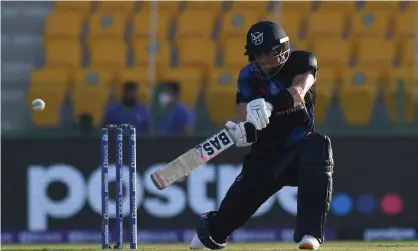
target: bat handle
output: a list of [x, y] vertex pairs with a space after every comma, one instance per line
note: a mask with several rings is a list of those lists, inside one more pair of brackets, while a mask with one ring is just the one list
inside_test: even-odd
[[[249, 122], [245, 122], [244, 124], [244, 128], [246, 132], [247, 140], [247, 142], [249, 142], [253, 143], [257, 141], [257, 131], [255, 127], [252, 123]], [[233, 137], [233, 136], [229, 130], [225, 130], [232, 139]]]
[[244, 125], [245, 130], [246, 132], [247, 142], [249, 142], [253, 143], [257, 141], [257, 130], [253, 124], [249, 122], [245, 122]]

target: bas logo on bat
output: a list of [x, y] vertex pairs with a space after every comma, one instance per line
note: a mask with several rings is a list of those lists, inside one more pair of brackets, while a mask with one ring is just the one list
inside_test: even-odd
[[233, 141], [224, 129], [220, 133], [216, 134], [201, 144], [202, 151], [202, 155], [203, 159], [205, 162], [214, 157], [221, 152], [226, 149], [233, 145]]

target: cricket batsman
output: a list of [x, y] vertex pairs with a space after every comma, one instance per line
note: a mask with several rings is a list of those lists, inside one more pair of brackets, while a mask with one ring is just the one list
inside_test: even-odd
[[[228, 121], [225, 125], [234, 138], [237, 147], [251, 147], [250, 153], [244, 158], [242, 171], [229, 189], [218, 210], [208, 212], [202, 215], [196, 229], [196, 234], [190, 244], [190, 249], [201, 249], [208, 248], [214, 250], [226, 247], [228, 237], [254, 214], [261, 205], [284, 186], [298, 186], [296, 230], [293, 237], [300, 249], [317, 250], [324, 241], [324, 230], [333, 190], [332, 180], [333, 166], [332, 148], [330, 138], [314, 131], [315, 82], [318, 66], [316, 57], [308, 51], [290, 51], [289, 38], [278, 23], [263, 20], [253, 25], [247, 33], [245, 51], [250, 63], [241, 70], [238, 80], [236, 122]], [[249, 122], [255, 126], [247, 127]]]

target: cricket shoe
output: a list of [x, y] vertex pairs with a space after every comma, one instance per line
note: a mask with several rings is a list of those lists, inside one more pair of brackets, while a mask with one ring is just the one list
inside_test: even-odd
[[198, 237], [198, 236], [199, 235], [195, 234], [190, 244], [190, 249], [193, 250], [203, 250], [207, 248], [203, 245], [203, 244]]
[[320, 244], [318, 240], [314, 237], [309, 235], [305, 235], [299, 243], [299, 249], [312, 250], [317, 250], [320, 248]]

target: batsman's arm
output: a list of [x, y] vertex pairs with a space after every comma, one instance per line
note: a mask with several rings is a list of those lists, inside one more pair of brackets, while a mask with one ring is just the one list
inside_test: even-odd
[[242, 122], [246, 120], [246, 109], [247, 103], [239, 103], [236, 105], [236, 109], [234, 119], [233, 121], [236, 123]]
[[292, 54], [292, 60], [284, 66], [283, 71], [287, 72], [288, 76], [292, 78], [292, 82], [290, 87], [284, 90], [280, 91], [278, 95], [271, 100], [267, 100], [273, 105], [274, 111], [284, 111], [300, 105], [300, 104], [304, 103], [305, 95], [312, 87], [315, 83], [318, 69], [317, 59], [312, 53], [304, 51], [293, 51]]
[[315, 82], [315, 78], [312, 72], [307, 72], [305, 73], [296, 75], [293, 80], [291, 85], [287, 90], [290, 94], [292, 96], [293, 102], [293, 106], [295, 106], [299, 105], [304, 102], [304, 100], [305, 96], [309, 89], [313, 86]]

